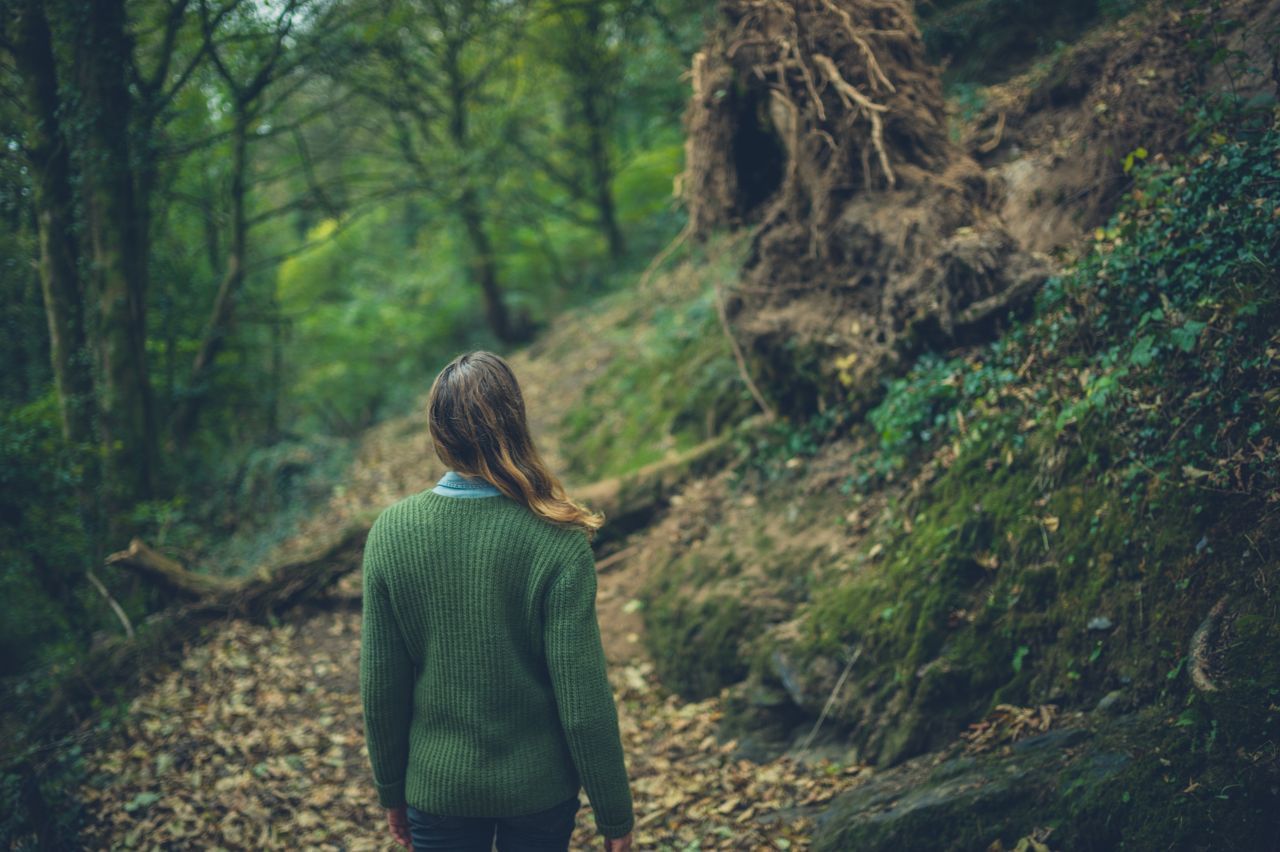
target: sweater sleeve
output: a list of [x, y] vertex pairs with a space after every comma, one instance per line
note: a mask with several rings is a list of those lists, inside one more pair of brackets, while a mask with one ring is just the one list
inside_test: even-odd
[[633, 809], [614, 699], [607, 676], [606, 662], [595, 608], [597, 578], [593, 553], [584, 535], [568, 550], [564, 566], [548, 590], [545, 629], [546, 654], [561, 725], [584, 789], [591, 804], [597, 828], [607, 839], [625, 836], [634, 825]]
[[399, 627], [394, 617], [384, 579], [379, 572], [382, 553], [375, 540], [376, 528], [370, 531], [363, 558], [363, 612], [360, 654], [360, 688], [364, 717], [366, 742], [379, 803], [388, 808], [404, 805], [414, 674], [414, 667]]

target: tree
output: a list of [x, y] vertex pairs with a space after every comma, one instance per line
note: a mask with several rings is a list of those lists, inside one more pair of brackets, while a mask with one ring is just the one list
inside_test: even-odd
[[[165, 108], [200, 60], [200, 49], [174, 73], [178, 36], [189, 0], [167, 0], [154, 6], [162, 10], [158, 41], [140, 50], [129, 28], [123, 0], [86, 4], [22, 0], [7, 23], [12, 35], [7, 44], [17, 72], [22, 104], [28, 118], [23, 147], [31, 174], [40, 248], [40, 276], [50, 336], [51, 362], [59, 399], [64, 437], [76, 444], [96, 439], [100, 443], [106, 512], [114, 520], [136, 501], [153, 496], [157, 487], [156, 421], [146, 354], [146, 308], [149, 271], [149, 209], [155, 169], [148, 145]], [[135, 50], [155, 61], [149, 73], [144, 72]]]
[[[292, 94], [305, 76], [305, 65], [324, 49], [326, 38], [339, 27], [338, 4], [300, 0], [287, 0], [270, 16], [254, 8], [239, 16], [219, 15], [207, 0], [200, 0], [199, 11], [205, 46], [216, 77], [225, 91], [230, 123], [229, 137], [231, 160], [228, 194], [229, 216], [226, 257], [221, 279], [191, 367], [189, 391], [173, 417], [172, 432], [180, 444], [188, 440], [204, 400], [217, 355], [223, 348], [233, 325], [235, 306], [246, 277], [248, 234], [252, 223], [245, 207], [249, 188], [249, 148], [252, 131], [272, 105], [267, 91], [280, 82], [293, 77], [295, 82], [281, 98]], [[209, 237], [212, 244], [220, 241], [215, 228]], [[304, 161], [306, 147], [299, 141]]]
[[98, 307], [97, 330], [101, 381], [99, 392], [105, 485], [112, 517], [134, 502], [154, 496], [157, 470], [156, 431], [146, 354], [147, 235], [144, 230], [146, 197], [139, 199], [135, 187], [131, 120], [135, 102], [129, 91], [129, 70], [132, 60], [123, 0], [102, 0], [77, 9], [58, 5], [74, 37], [74, 77], [77, 95], [76, 133], [93, 283]]
[[[538, 45], [539, 51], [563, 77], [562, 118], [558, 132], [544, 126], [541, 133], [552, 138], [548, 141], [527, 142], [517, 135], [520, 151], [576, 202], [588, 204], [594, 213], [590, 221], [605, 240], [610, 257], [617, 262], [625, 255], [625, 239], [618, 221], [613, 190], [614, 171], [612, 149], [616, 99], [623, 75], [619, 41], [622, 10], [608, 0], [558, 0], [547, 9], [547, 21]], [[525, 121], [537, 128], [539, 121]]]
[[75, 237], [71, 155], [57, 116], [63, 108], [50, 28], [41, 0], [25, 0], [15, 9], [10, 46], [22, 86], [22, 98], [27, 118], [24, 150], [30, 171], [39, 242], [39, 274], [49, 332], [50, 358], [59, 404], [64, 439], [73, 444], [88, 444], [94, 437], [93, 405], [94, 397], [92, 362], [86, 337], [84, 288], [79, 272], [79, 252]]
[[[511, 73], [510, 58], [525, 23], [525, 5], [492, 0], [470, 2], [442, 0], [408, 0], [387, 11], [383, 25], [371, 40], [378, 63], [352, 72], [351, 79], [357, 90], [388, 110], [395, 146], [424, 186], [455, 214], [468, 246], [467, 271], [483, 293], [489, 326], [499, 341], [515, 342], [527, 339], [533, 330], [526, 314], [513, 318], [506, 304], [498, 260], [490, 230], [489, 206], [494, 203], [498, 174], [497, 161], [505, 153], [506, 141], [488, 110], [497, 99], [503, 75]], [[490, 119], [485, 129], [476, 129], [482, 119]]]

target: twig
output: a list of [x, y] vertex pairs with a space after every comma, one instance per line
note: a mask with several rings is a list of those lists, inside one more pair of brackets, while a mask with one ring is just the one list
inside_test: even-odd
[[848, 676], [854, 663], [859, 659], [862, 649], [860, 644], [850, 657], [827, 700], [814, 726], [809, 733], [801, 746], [801, 750], [807, 749], [830, 711], [836, 697]]
[[995, 150], [1000, 144], [1002, 140], [1006, 121], [1006, 113], [1002, 110], [998, 115], [997, 123], [994, 129], [992, 138], [978, 146], [978, 150], [982, 153], [989, 153]]
[[713, 285], [717, 313], [723, 330], [730, 344], [740, 375], [765, 417], [765, 421], [771, 423], [777, 419], [777, 413], [768, 403], [752, 379], [747, 369], [745, 361], [737, 341], [730, 329], [719, 283]]
[[883, 71], [869, 45], [854, 25], [850, 14], [830, 0], [822, 0], [824, 6], [831, 12], [840, 18], [847, 35], [862, 52], [867, 63], [868, 77], [874, 89], [877, 80], [881, 83], [890, 91], [897, 91]]
[[684, 243], [692, 231], [692, 220], [690, 220], [677, 236], [651, 261], [642, 274], [636, 286], [638, 290], [647, 286], [652, 276], [671, 254]]
[[856, 105], [869, 120], [871, 127], [872, 145], [877, 154], [888, 183], [892, 187], [895, 183], [895, 177], [888, 158], [883, 139], [883, 125], [879, 113], [887, 111], [887, 106], [873, 102], [842, 77], [834, 61], [822, 54], [814, 54], [813, 62], [820, 69], [835, 88], [847, 108], [852, 109]]
[[86, 572], [88, 578], [97, 590], [106, 600], [122, 624], [128, 637], [133, 640], [135, 634], [134, 629], [127, 615], [121, 607], [89, 567]]

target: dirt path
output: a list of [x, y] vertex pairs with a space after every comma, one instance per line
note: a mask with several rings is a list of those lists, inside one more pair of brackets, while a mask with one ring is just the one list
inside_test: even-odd
[[[164, 675], [135, 700], [122, 727], [87, 750], [89, 774], [81, 794], [92, 820], [85, 842], [91, 848], [147, 848], [170, 847], [390, 849], [370, 782], [358, 690], [359, 574], [351, 574], [324, 608], [299, 609], [275, 628], [234, 621], [219, 626], [208, 641], [191, 649], [179, 668]], [[600, 609], [636, 803], [639, 849], [805, 849], [808, 826], [798, 815], [856, 781], [856, 774], [804, 769], [785, 759], [761, 766], [729, 757], [733, 744], [716, 742], [717, 700], [689, 704], [665, 693], [655, 682], [629, 615], [621, 611], [632, 592], [627, 572], [602, 575]], [[585, 798], [572, 848], [592, 849], [597, 842]]]
[[[102, 734], [89, 722], [81, 733], [88, 771], [81, 793], [90, 820], [85, 842], [90, 848], [313, 848], [351, 850], [393, 848], [374, 797], [363, 735], [358, 678], [361, 579], [358, 569], [345, 577], [329, 598], [294, 610], [273, 627], [230, 621], [213, 628], [207, 641], [192, 647], [176, 670], [143, 675], [150, 680], [120, 724]], [[820, 764], [807, 768], [784, 758], [761, 766], [731, 757], [736, 744], [717, 740], [718, 699], [691, 704], [669, 694], [657, 682], [642, 643], [643, 619], [633, 605], [653, 552], [642, 544], [632, 557], [601, 573], [597, 605], [634, 790], [638, 849], [806, 849], [809, 817], [820, 804], [866, 775], [865, 770]], [[381, 424], [365, 434], [354, 463], [326, 506], [280, 545], [285, 552], [304, 547], [316, 530], [429, 487], [444, 470], [432, 452], [421, 404], [414, 413]], [[595, 332], [616, 308], [606, 306], [587, 315], [572, 312], [538, 343], [510, 359], [525, 391], [535, 438], [547, 461], [558, 470], [557, 419], [593, 374], [606, 367], [619, 343]], [[573, 849], [597, 848], [597, 841], [585, 795]]]

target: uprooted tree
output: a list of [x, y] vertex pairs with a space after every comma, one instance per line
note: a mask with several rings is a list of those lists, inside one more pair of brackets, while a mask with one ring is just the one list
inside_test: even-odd
[[948, 139], [939, 75], [927, 62], [908, 0], [720, 0], [719, 21], [692, 67], [693, 94], [687, 111], [686, 169], [679, 188], [688, 205], [691, 232], [702, 237], [720, 227], [754, 226], [753, 244], [740, 281], [726, 301], [726, 313], [766, 392], [787, 412], [808, 413], [842, 397], [856, 405], [874, 400], [879, 377], [912, 352], [972, 340], [991, 331], [1007, 312], [1024, 304], [1048, 273], [1045, 259], [1022, 251], [993, 212], [987, 178], [979, 166]]

